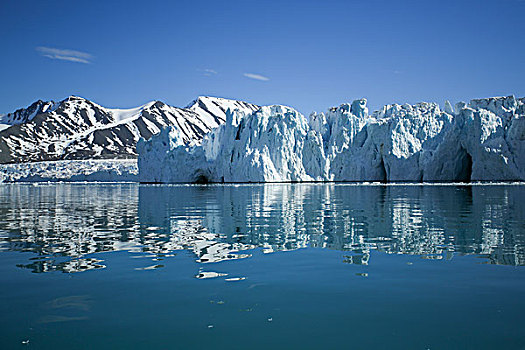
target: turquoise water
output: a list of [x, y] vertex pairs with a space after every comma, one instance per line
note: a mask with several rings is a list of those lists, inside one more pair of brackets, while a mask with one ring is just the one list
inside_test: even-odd
[[278, 184], [230, 186], [162, 186], [127, 184], [17, 184], [0, 186], [0, 349], [193, 349], [216, 348], [241, 349], [363, 349], [525, 349], [525, 185], [452, 186], [362, 186], [338, 184]]

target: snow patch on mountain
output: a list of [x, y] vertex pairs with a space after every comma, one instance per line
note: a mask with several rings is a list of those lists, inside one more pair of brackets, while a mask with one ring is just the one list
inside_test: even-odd
[[116, 123], [128, 122], [139, 117], [141, 112], [145, 109], [151, 107], [155, 102], [156, 101], [152, 101], [150, 102], [138, 107], [129, 109], [107, 109], [113, 116], [114, 119]]

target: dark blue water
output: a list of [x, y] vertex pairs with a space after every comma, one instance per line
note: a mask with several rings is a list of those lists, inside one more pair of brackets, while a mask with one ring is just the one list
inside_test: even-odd
[[0, 349], [205, 349], [213, 348], [246, 349], [278, 348], [283, 349], [525, 349], [525, 186], [362, 186], [327, 184], [279, 184], [235, 186], [178, 186], [50, 184], [30, 185], [0, 185]]

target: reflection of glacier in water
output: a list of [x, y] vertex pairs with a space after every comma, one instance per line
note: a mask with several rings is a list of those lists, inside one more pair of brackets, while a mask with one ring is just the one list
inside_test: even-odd
[[16, 185], [0, 186], [0, 251], [21, 251], [34, 253], [30, 260], [18, 265], [36, 272], [59, 270], [66, 272], [82, 271], [105, 267], [97, 252], [126, 251], [158, 260], [172, 256], [178, 250], [191, 250], [201, 263], [250, 257], [245, 251], [259, 246], [266, 253], [310, 247], [325, 248], [347, 251], [344, 262], [358, 264], [369, 264], [371, 250], [394, 254], [412, 254], [431, 259], [451, 258], [456, 254], [475, 254], [485, 257], [492, 264], [525, 265], [525, 187], [516, 185], [489, 186], [364, 186], [329, 184], [284, 184], [209, 186], [145, 186], [134, 184], [102, 185], [60, 184]]

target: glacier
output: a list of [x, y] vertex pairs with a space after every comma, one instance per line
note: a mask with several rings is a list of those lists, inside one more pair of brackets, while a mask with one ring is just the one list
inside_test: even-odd
[[447, 100], [442, 110], [437, 103], [397, 104], [388, 105], [369, 115], [366, 98], [331, 108], [325, 113], [312, 113], [307, 118], [291, 107], [279, 105], [264, 106], [254, 111], [232, 107], [226, 111], [226, 121], [206, 134], [200, 144], [187, 144], [179, 129], [169, 126], [148, 140], [142, 139], [137, 143], [139, 181], [156, 183], [255, 182], [361, 181], [384, 182], [522, 181], [525, 177], [525, 99], [508, 96], [472, 100], [468, 103], [460, 102], [453, 107]]
[[71, 160], [49, 161], [26, 163], [22, 163], [0, 164], [0, 183], [23, 182], [126, 182], [137, 182], [138, 178], [138, 173], [137, 160], [133, 159], [91, 159], [87, 160]]

